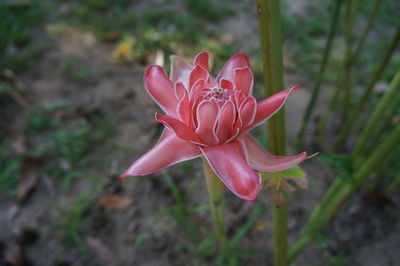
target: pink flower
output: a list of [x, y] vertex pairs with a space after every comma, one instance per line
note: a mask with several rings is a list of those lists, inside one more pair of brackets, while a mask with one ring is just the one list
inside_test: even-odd
[[254, 200], [261, 187], [261, 177], [254, 169], [267, 172], [281, 171], [299, 164], [307, 158], [306, 153], [286, 157], [273, 155], [263, 148], [248, 132], [269, 118], [281, 108], [290, 93], [298, 87], [282, 91], [258, 103], [252, 95], [253, 77], [250, 67], [248, 57], [243, 53], [239, 53], [230, 58], [216, 78], [212, 77], [209, 73], [209, 55], [206, 51], [196, 55], [192, 66], [177, 56], [171, 57], [171, 69], [169, 78], [163, 69], [159, 66], [153, 65], [148, 68], [144, 78], [147, 91], [156, 103], [163, 109], [166, 114], [155, 114], [157, 121], [163, 123], [166, 127], [157, 144], [149, 151], [133, 163], [121, 177], [143, 175], [150, 174], [158, 170], [186, 160], [204, 156], [221, 181], [235, 194], [239, 197], [248, 200]]

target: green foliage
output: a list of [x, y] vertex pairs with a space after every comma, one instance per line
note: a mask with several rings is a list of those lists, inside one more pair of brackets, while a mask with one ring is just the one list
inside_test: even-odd
[[82, 236], [86, 230], [89, 222], [94, 218], [94, 214], [89, 212], [91, 206], [95, 203], [95, 199], [86, 192], [80, 194], [72, 201], [67, 203], [65, 207], [56, 207], [55, 209], [58, 216], [58, 221], [55, 228], [64, 239], [67, 248], [75, 247], [79, 247], [83, 248], [84, 244], [84, 240]]
[[210, 20], [216, 22], [221, 20], [226, 16], [232, 13], [233, 11], [228, 4], [224, 4], [223, 1], [218, 1], [206, 0], [202, 1], [192, 0], [186, 0], [186, 5], [189, 10], [190, 11], [195, 14], [208, 20]]
[[9, 68], [13, 70], [19, 70], [28, 66], [32, 63], [31, 60], [39, 55], [48, 45], [40, 41], [35, 43], [32, 42], [33, 32], [38, 30], [38, 24], [46, 17], [46, 12], [43, 4], [37, 1], [32, 1], [31, 3], [25, 4], [12, 4], [12, 2], [0, 4], [0, 37], [0, 52], [2, 55], [0, 58], [0, 67]]
[[0, 175], [0, 190], [8, 193], [12, 195], [16, 195], [16, 187], [19, 180], [20, 158], [17, 156], [12, 157], [8, 155], [8, 147], [4, 143], [0, 143], [0, 170], [1, 168]]
[[327, 153], [318, 156], [318, 159], [334, 170], [338, 173], [340, 177], [346, 180], [351, 180], [352, 171], [352, 161], [351, 154], [328, 153]]

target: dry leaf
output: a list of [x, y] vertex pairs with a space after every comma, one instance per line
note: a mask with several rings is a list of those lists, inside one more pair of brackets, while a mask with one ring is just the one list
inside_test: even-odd
[[255, 235], [256, 234], [266, 230], [269, 226], [270, 226], [268, 222], [264, 220], [261, 220], [260, 222], [259, 220], [253, 228], [251, 232], [251, 234]]
[[37, 169], [39, 165], [39, 161], [37, 159], [31, 158], [25, 158], [22, 163], [20, 179], [18, 184], [17, 186], [17, 190], [18, 200], [21, 202], [25, 201], [28, 196], [30, 193], [36, 186], [38, 182], [38, 174]]
[[132, 205], [135, 202], [132, 198], [120, 196], [120, 195], [113, 194], [109, 194], [102, 197], [98, 202], [99, 205], [104, 208], [108, 210], [120, 210], [125, 209]]

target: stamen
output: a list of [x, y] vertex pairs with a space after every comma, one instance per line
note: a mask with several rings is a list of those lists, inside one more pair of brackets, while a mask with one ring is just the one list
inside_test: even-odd
[[206, 94], [204, 99], [207, 100], [212, 100], [220, 102], [224, 102], [230, 99], [231, 94], [231, 90], [224, 89], [218, 86], [216, 86], [214, 87], [209, 89]]

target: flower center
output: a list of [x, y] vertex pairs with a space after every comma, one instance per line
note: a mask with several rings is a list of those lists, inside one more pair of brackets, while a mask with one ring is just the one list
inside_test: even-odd
[[218, 86], [216, 86], [214, 87], [209, 89], [209, 90], [205, 96], [204, 100], [213, 100], [219, 102], [224, 102], [228, 100], [229, 100], [231, 94], [231, 90], [224, 89]]

